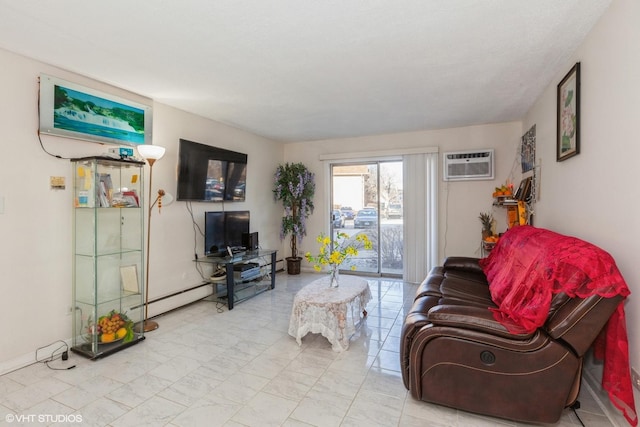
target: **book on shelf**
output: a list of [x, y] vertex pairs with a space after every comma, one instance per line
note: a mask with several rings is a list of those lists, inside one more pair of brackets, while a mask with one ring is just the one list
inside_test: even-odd
[[136, 191], [134, 190], [127, 190], [122, 193], [123, 197], [126, 201], [128, 206], [133, 207], [138, 207], [140, 206], [139, 202], [139, 198]]
[[100, 201], [100, 207], [110, 207], [113, 194], [113, 186], [110, 174], [103, 173], [99, 175], [99, 183], [100, 181], [98, 197]]
[[114, 190], [111, 175], [107, 173], [101, 173], [98, 177], [98, 184], [96, 189], [98, 202], [100, 207], [140, 207], [140, 202], [139, 197], [135, 189], [120, 191], [114, 192]]
[[126, 191], [114, 193], [111, 203], [112, 207], [139, 207], [139, 199], [137, 194], [135, 190], [126, 190]]

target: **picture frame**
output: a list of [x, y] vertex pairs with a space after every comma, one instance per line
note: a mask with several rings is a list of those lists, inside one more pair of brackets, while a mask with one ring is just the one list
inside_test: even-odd
[[580, 62], [577, 62], [565, 76], [557, 86], [557, 162], [563, 161], [580, 153]]
[[536, 144], [536, 126], [535, 124], [522, 136], [521, 149], [521, 163], [522, 173], [530, 172], [535, 166]]
[[532, 189], [532, 177], [527, 177], [522, 179], [516, 192], [513, 199], [520, 201], [529, 202], [531, 197]]
[[120, 269], [122, 287], [123, 291], [132, 294], [139, 294], [141, 291], [139, 285], [137, 269], [137, 265], [129, 265], [127, 266], [121, 266]]
[[39, 130], [40, 134], [83, 140], [91, 142], [135, 146], [142, 144], [151, 144], [152, 138], [152, 107], [147, 105], [90, 88], [52, 76], [41, 74], [39, 78]]

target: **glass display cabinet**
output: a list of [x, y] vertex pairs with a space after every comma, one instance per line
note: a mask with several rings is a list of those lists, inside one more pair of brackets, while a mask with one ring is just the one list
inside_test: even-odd
[[143, 340], [144, 300], [143, 296], [144, 268], [143, 162], [113, 159], [106, 157], [87, 157], [72, 160], [74, 193], [73, 224], [73, 303], [72, 308], [73, 324], [72, 351], [91, 359], [103, 357], [137, 343]]

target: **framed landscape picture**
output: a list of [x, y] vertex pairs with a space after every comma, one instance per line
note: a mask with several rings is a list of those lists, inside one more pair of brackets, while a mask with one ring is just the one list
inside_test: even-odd
[[145, 105], [50, 76], [40, 74], [40, 92], [39, 105], [40, 119], [39, 130], [41, 134], [45, 134], [78, 139], [94, 142], [127, 145], [151, 144], [152, 128], [152, 109], [150, 105]]
[[562, 161], [579, 154], [580, 150], [580, 64], [578, 61], [557, 86], [557, 162]]

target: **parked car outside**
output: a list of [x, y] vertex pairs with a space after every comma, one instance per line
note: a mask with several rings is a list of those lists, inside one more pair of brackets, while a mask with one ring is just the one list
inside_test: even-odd
[[344, 218], [340, 210], [333, 210], [332, 213], [332, 224], [334, 228], [343, 228], [344, 226]]
[[378, 223], [378, 215], [376, 209], [366, 208], [359, 211], [356, 215], [354, 219], [354, 228], [369, 228], [376, 227]]
[[398, 203], [390, 203], [389, 206], [387, 213], [387, 217], [390, 218], [402, 218], [403, 214], [402, 209], [402, 204]]
[[354, 211], [351, 207], [347, 206], [344, 206], [340, 208], [340, 210], [344, 219], [354, 219]]
[[221, 184], [217, 179], [209, 178], [206, 180], [205, 193], [205, 200], [222, 200], [224, 191], [224, 184]]
[[242, 182], [237, 184], [235, 188], [233, 190], [233, 195], [234, 199], [240, 199], [244, 200], [245, 199], [245, 195], [246, 183]]

